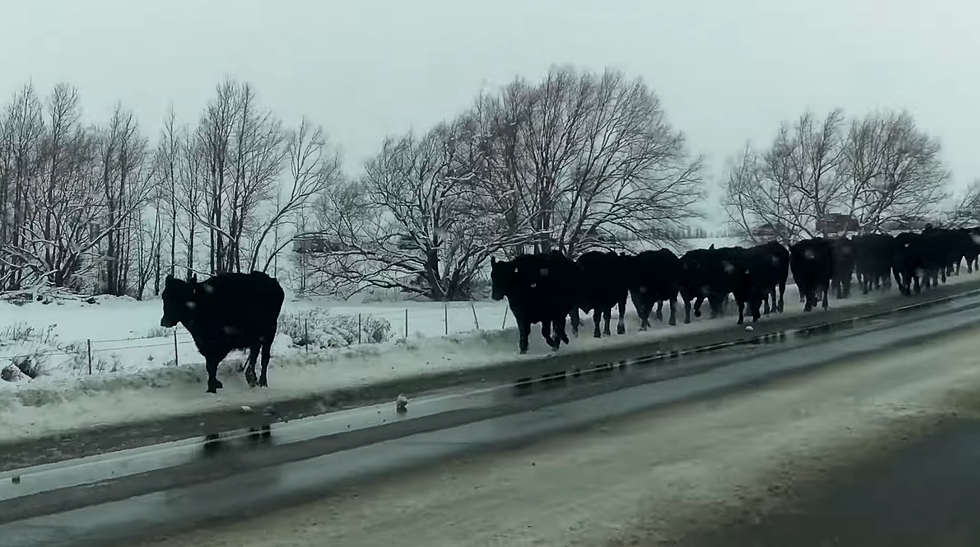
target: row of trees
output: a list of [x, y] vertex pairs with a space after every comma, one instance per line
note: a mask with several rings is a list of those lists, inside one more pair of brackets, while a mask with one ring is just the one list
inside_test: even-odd
[[378, 155], [366, 164], [364, 175], [323, 196], [317, 206], [317, 230], [338, 246], [313, 267], [320, 282], [341, 290], [357, 290], [367, 285], [399, 289], [439, 299], [468, 298], [489, 255], [557, 249], [572, 256], [593, 248], [621, 246], [623, 240], [665, 241], [671, 231], [696, 215], [694, 205], [701, 196], [701, 158], [689, 155], [683, 135], [669, 124], [658, 98], [644, 82], [611, 70], [599, 74], [557, 67], [536, 85], [519, 78], [496, 93], [480, 94], [470, 109], [420, 135], [412, 133], [386, 139]]
[[45, 99], [29, 84], [16, 93], [0, 119], [0, 277], [0, 291], [18, 291], [45, 285], [119, 295], [157, 293], [166, 274], [216, 273], [268, 268], [271, 261], [286, 247], [297, 212], [308, 206], [341, 176], [341, 160], [328, 142], [324, 131], [305, 120], [295, 128], [288, 128], [267, 109], [260, 107], [253, 87], [230, 80], [221, 83], [196, 125], [178, 124], [175, 113], [169, 113], [155, 148], [151, 147], [134, 113], [118, 105], [106, 124], [85, 125], [77, 89], [59, 83]]
[[783, 123], [770, 147], [760, 151], [748, 145], [731, 167], [727, 182], [725, 207], [731, 221], [745, 236], [753, 240], [757, 228], [764, 227], [784, 242], [826, 234], [830, 214], [846, 215], [863, 232], [875, 232], [890, 223], [918, 221], [937, 212], [937, 208], [946, 197], [950, 174], [942, 160], [940, 143], [916, 126], [914, 119], [906, 112], [884, 112], [847, 120], [841, 110], [833, 110], [822, 120], [807, 111], [793, 123]]
[[[538, 83], [518, 78], [498, 91], [479, 94], [468, 109], [424, 132], [387, 137], [357, 177], [344, 176], [341, 159], [323, 129], [306, 120], [291, 128], [260, 103], [252, 86], [230, 79], [221, 83], [197, 120], [182, 124], [171, 110], [153, 147], [132, 112], [119, 105], [105, 124], [84, 124], [77, 90], [63, 83], [42, 99], [30, 84], [16, 94], [0, 118], [0, 291], [24, 290], [44, 284], [119, 295], [157, 293], [165, 276], [269, 269], [295, 241], [307, 252], [292, 253], [302, 291], [349, 293], [371, 286], [445, 299], [468, 298], [482, 278], [488, 257], [557, 249], [571, 256], [596, 248], [625, 249], [637, 242], [663, 244], [686, 234], [704, 196], [702, 158], [689, 152], [683, 134], [671, 126], [657, 96], [644, 82], [611, 70], [597, 73], [556, 66]], [[909, 114], [885, 112], [851, 120], [836, 110], [822, 120], [809, 113], [781, 127], [768, 149], [745, 148], [729, 172], [724, 203], [735, 231], [751, 238], [760, 226], [768, 226], [784, 241], [817, 234], [831, 212], [857, 217], [862, 230], [874, 230], [889, 221], [923, 216], [944, 197], [949, 174], [940, 159], [940, 143], [917, 128]]]

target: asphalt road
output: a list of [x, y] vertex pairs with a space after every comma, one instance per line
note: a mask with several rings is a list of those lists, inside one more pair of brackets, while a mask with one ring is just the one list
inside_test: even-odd
[[[783, 516], [791, 507], [807, 507], [833, 521], [834, 494], [848, 488], [847, 477], [873, 477], [853, 470], [885, 468], [880, 462], [902, 462], [894, 476], [927, 459], [901, 456], [922, 440], [948, 438], [950, 418], [968, 419], [980, 392], [979, 342], [974, 341], [980, 318], [977, 300], [964, 299], [909, 315], [875, 319], [837, 332], [818, 332], [710, 353], [648, 367], [623, 364], [592, 375], [568, 375], [520, 389], [508, 386], [436, 394], [410, 403], [408, 414], [398, 414], [392, 405], [358, 409], [272, 427], [265, 431], [163, 445], [0, 475], [0, 545], [183, 545], [644, 545], [745, 545], [771, 530], [778, 544], [807, 545], [777, 531], [794, 529]], [[970, 459], [960, 457], [959, 442], [939, 442], [951, 456], [942, 468], [953, 481]], [[903, 486], [886, 478], [880, 480], [886, 499]], [[866, 528], [863, 545], [876, 544]]]

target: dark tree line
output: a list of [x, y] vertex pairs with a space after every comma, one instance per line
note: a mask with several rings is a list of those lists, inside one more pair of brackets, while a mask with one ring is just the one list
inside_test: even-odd
[[[356, 177], [344, 176], [342, 160], [322, 128], [305, 119], [290, 128], [262, 103], [254, 87], [230, 78], [220, 82], [199, 117], [185, 121], [171, 109], [152, 145], [134, 113], [119, 104], [106, 121], [83, 123], [80, 95], [68, 84], [59, 84], [44, 97], [30, 84], [15, 93], [0, 115], [0, 291], [28, 291], [42, 286], [137, 297], [158, 293], [165, 276], [279, 269], [279, 257], [288, 252], [290, 266], [278, 275], [304, 293], [350, 293], [372, 287], [404, 291], [440, 300], [469, 299], [484, 278], [488, 257], [557, 250], [573, 258], [594, 249], [626, 250], [706, 234], [690, 227], [703, 193], [702, 157], [690, 154], [683, 134], [671, 125], [656, 94], [642, 81], [612, 70], [593, 72], [557, 66], [536, 83], [519, 78], [493, 92], [478, 94], [469, 108], [425, 131], [388, 136]], [[761, 150], [748, 145], [729, 170], [725, 203], [733, 231], [751, 238], [774, 236], [785, 241], [824, 232], [831, 215], [853, 216], [863, 232], [930, 214], [944, 197], [949, 174], [941, 159], [941, 146], [905, 112], [883, 112], [849, 120], [837, 109], [821, 119], [810, 113], [782, 125], [771, 143]], [[957, 210], [958, 218], [968, 218], [979, 200], [975, 186]]]
[[299, 212], [341, 177], [341, 161], [321, 128], [304, 119], [296, 128], [287, 128], [269, 109], [262, 107], [252, 86], [229, 79], [219, 85], [196, 125], [180, 124], [174, 111], [168, 113], [154, 150], [134, 113], [119, 105], [105, 124], [83, 124], [78, 91], [61, 83], [43, 98], [31, 84], [16, 92], [0, 118], [0, 271], [0, 291], [21, 291], [46, 286], [117, 295], [157, 293], [166, 274], [186, 275], [267, 269], [276, 255], [286, 248]]

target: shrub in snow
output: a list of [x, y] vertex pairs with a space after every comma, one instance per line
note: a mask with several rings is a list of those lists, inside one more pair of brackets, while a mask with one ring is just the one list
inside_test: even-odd
[[[278, 331], [290, 337], [294, 346], [318, 348], [329, 348], [344, 347], [359, 343], [358, 328], [359, 319], [357, 315], [330, 314], [324, 308], [302, 311], [280, 313]], [[391, 324], [385, 319], [362, 314], [360, 318], [360, 342], [365, 343], [379, 343], [389, 340], [394, 336]]]
[[42, 357], [39, 355], [21, 355], [13, 358], [12, 363], [18, 370], [31, 379], [35, 378], [43, 374], [42, 368]]

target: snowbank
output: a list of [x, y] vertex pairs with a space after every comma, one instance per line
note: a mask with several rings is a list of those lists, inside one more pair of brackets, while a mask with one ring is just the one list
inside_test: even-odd
[[[0, 440], [38, 436], [82, 427], [194, 413], [207, 410], [276, 401], [341, 388], [423, 374], [478, 367], [522, 358], [517, 351], [517, 333], [505, 302], [369, 304], [325, 306], [323, 301], [287, 302], [283, 310], [280, 332], [275, 341], [267, 389], [249, 389], [239, 371], [245, 355], [232, 353], [218, 370], [225, 387], [218, 395], [206, 395], [204, 363], [186, 331], [160, 328], [161, 302], [100, 298], [94, 304], [79, 302], [56, 304], [0, 305], [0, 370], [19, 362], [28, 372], [10, 381], [0, 381]], [[695, 319], [693, 324], [671, 327], [655, 322], [652, 330], [640, 333], [634, 309], [627, 311], [627, 335], [593, 339], [591, 319], [584, 318], [580, 336], [561, 352], [585, 352], [603, 347], [715, 329], [738, 328], [730, 316], [721, 320]], [[794, 285], [786, 288], [786, 316], [803, 313]], [[535, 328], [530, 339], [529, 357], [551, 353]], [[835, 308], [855, 305], [879, 297], [873, 294], [830, 303]], [[965, 275], [950, 279], [953, 284], [974, 279]]]

